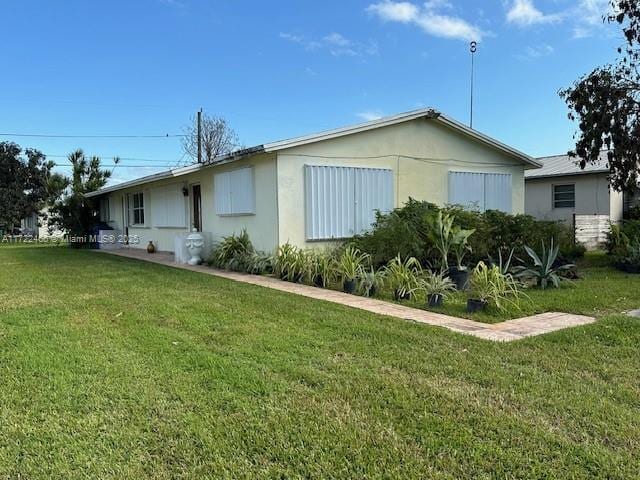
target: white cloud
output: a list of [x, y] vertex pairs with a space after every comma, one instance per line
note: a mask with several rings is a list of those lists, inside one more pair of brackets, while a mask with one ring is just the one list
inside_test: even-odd
[[522, 26], [528, 26], [536, 24], [555, 23], [561, 21], [561, 16], [557, 14], [545, 14], [535, 7], [533, 0], [514, 0], [507, 13], [507, 22]]
[[318, 40], [314, 39], [310, 39], [305, 36], [282, 32], [278, 35], [283, 39], [302, 46], [307, 50], [311, 51], [316, 50], [325, 50], [330, 52], [334, 56], [351, 56], [356, 57], [368, 55], [376, 55], [379, 51], [376, 43], [372, 41], [366, 44], [352, 41], [337, 32], [333, 32], [325, 36]]
[[377, 120], [383, 117], [384, 115], [381, 111], [377, 110], [373, 110], [371, 111], [365, 111], [357, 113], [356, 116], [365, 121], [372, 121]]
[[530, 46], [525, 49], [524, 53], [517, 55], [516, 57], [522, 60], [532, 60], [548, 56], [554, 53], [555, 49], [551, 45], [547, 44], [542, 44], [537, 46]]
[[366, 10], [376, 15], [384, 21], [413, 24], [419, 27], [426, 33], [430, 35], [443, 38], [458, 39], [469, 41], [474, 40], [480, 41], [487, 34], [476, 26], [459, 17], [444, 14], [439, 10], [452, 7], [448, 0], [434, 0], [428, 1], [421, 7], [409, 2], [395, 2], [391, 0], [382, 0], [381, 2], [372, 4]]

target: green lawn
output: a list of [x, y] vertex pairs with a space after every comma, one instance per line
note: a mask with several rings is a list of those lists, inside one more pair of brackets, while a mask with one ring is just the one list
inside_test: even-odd
[[640, 471], [640, 321], [610, 313], [640, 306], [640, 278], [621, 275], [601, 266], [585, 269], [585, 280], [576, 289], [540, 295], [548, 308], [599, 314], [599, 323], [509, 344], [492, 343], [446, 331], [195, 273], [88, 252], [59, 248], [1, 247], [0, 260], [0, 478], [515, 478], [637, 478]]

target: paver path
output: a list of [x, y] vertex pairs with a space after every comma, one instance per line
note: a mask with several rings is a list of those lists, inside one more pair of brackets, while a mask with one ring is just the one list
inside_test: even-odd
[[380, 300], [352, 295], [340, 292], [287, 282], [271, 277], [247, 274], [215, 269], [205, 266], [193, 266], [176, 264], [172, 253], [160, 252], [151, 255], [141, 249], [119, 249], [105, 252], [112, 254], [202, 273], [250, 284], [344, 305], [374, 313], [441, 327], [457, 332], [488, 340], [507, 342], [577, 326], [596, 322], [595, 318], [581, 315], [551, 312], [493, 324], [487, 324], [409, 307]]

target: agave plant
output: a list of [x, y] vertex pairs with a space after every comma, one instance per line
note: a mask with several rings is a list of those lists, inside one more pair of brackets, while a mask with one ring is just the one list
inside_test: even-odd
[[420, 277], [422, 272], [422, 268], [419, 261], [414, 257], [409, 257], [403, 261], [399, 254], [384, 267], [384, 272], [387, 283], [393, 290], [395, 300], [401, 300], [411, 298], [420, 287]]
[[548, 250], [542, 241], [542, 254], [538, 255], [532, 248], [525, 246], [525, 250], [533, 262], [533, 266], [529, 267], [522, 266], [514, 268], [515, 277], [519, 279], [534, 279], [536, 283], [540, 288], [545, 289], [550, 286], [558, 288], [561, 282], [567, 279], [558, 274], [575, 268], [575, 264], [567, 264], [555, 266], [559, 250], [559, 246], [554, 244], [554, 239], [551, 238]]
[[428, 229], [427, 236], [434, 245], [440, 256], [440, 267], [444, 270], [448, 268], [448, 259], [449, 253], [453, 244], [453, 224], [455, 217], [449, 214], [445, 214], [441, 211], [438, 211], [437, 214], [431, 214], [426, 217], [426, 221]]
[[502, 251], [501, 247], [498, 251], [498, 258], [497, 263], [493, 257], [489, 256], [489, 266], [497, 266], [502, 274], [506, 275], [511, 273], [511, 268], [515, 249], [511, 248], [507, 257], [503, 257]]

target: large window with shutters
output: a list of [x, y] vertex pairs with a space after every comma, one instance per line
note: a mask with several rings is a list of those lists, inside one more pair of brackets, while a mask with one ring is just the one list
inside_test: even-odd
[[214, 192], [215, 210], [217, 215], [226, 216], [249, 215], [255, 214], [255, 194], [254, 175], [252, 167], [246, 167], [214, 175]]
[[553, 185], [553, 208], [575, 208], [575, 184], [566, 184], [562, 185]]
[[306, 165], [305, 170], [305, 227], [307, 240], [323, 240], [348, 238], [368, 230], [375, 220], [375, 211], [389, 212], [393, 207], [393, 170], [384, 169]]
[[183, 192], [183, 184], [178, 183], [155, 188], [150, 192], [151, 200], [151, 220], [154, 227], [165, 228], [187, 228], [187, 209], [186, 198]]
[[473, 172], [459, 172], [449, 172], [449, 188], [448, 203], [454, 205], [459, 205], [469, 209], [474, 209], [482, 211], [491, 210], [499, 210], [508, 213], [512, 213], [512, 175], [508, 174]]

